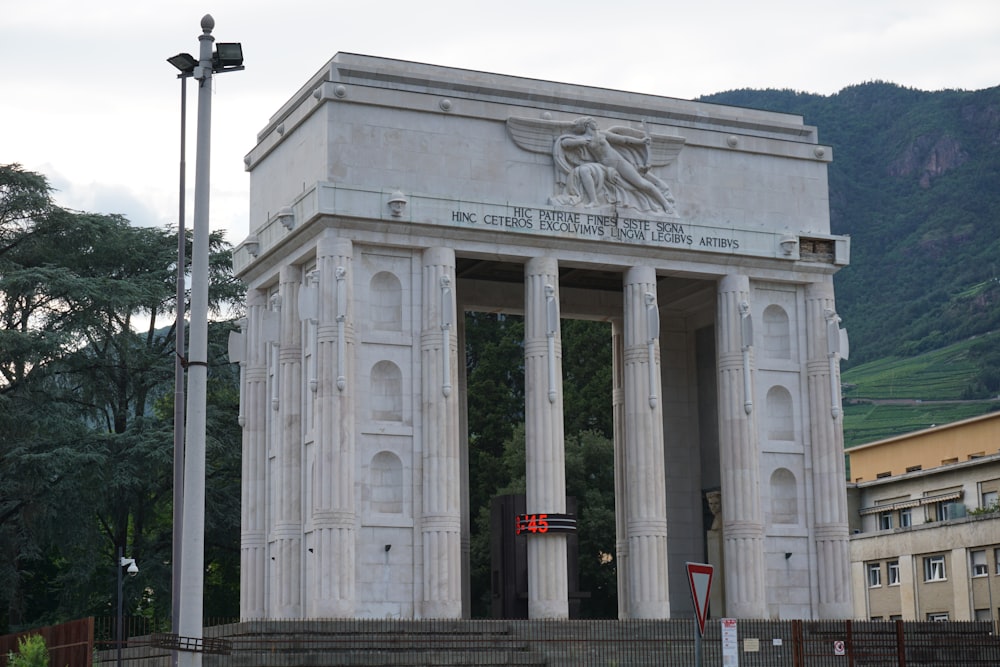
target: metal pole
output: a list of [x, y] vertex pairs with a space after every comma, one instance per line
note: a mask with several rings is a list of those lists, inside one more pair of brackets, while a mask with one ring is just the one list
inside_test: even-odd
[[123, 587], [122, 568], [121, 564], [123, 556], [123, 550], [121, 546], [118, 549], [118, 557], [115, 562], [117, 571], [117, 609], [116, 632], [117, 656], [117, 666], [121, 667], [122, 663], [123, 625]]
[[[214, 19], [206, 14], [201, 21], [199, 65], [195, 69], [193, 77], [199, 83], [198, 115], [191, 285], [190, 338], [188, 361], [188, 383], [184, 487], [181, 595], [181, 611], [178, 634], [184, 637], [201, 639], [203, 632], [205, 471], [207, 357], [209, 205], [212, 74], [212, 54]], [[201, 653], [184, 651], [178, 665], [201, 667]]]
[[[186, 178], [186, 99], [187, 77], [183, 73], [180, 77], [181, 85], [179, 200], [175, 321], [175, 371], [173, 463], [173, 527], [172, 550], [171, 632], [178, 633], [180, 614], [181, 544], [183, 513], [185, 418], [184, 358], [185, 346], [185, 267], [186, 245], [185, 216]], [[175, 651], [172, 655], [171, 665], [177, 666], [179, 654]]]
[[702, 637], [697, 616], [694, 620], [694, 629], [695, 639], [694, 643], [695, 651], [695, 661], [694, 663], [695, 667], [703, 667]]

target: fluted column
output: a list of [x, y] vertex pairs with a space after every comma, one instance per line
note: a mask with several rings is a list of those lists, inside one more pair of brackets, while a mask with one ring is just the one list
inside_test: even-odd
[[458, 372], [458, 392], [461, 484], [460, 485], [461, 513], [461, 543], [462, 565], [461, 581], [462, 585], [462, 618], [470, 618], [472, 606], [471, 583], [471, 517], [469, 488], [470, 484], [469, 473], [468, 408], [468, 396], [467, 377], [464, 371], [467, 366], [467, 358], [465, 352], [465, 338], [464, 311], [456, 309], [457, 345], [456, 349], [458, 362], [457, 369], [464, 369]]
[[724, 570], [727, 615], [738, 618], [766, 618], [765, 565], [762, 512], [760, 502], [759, 438], [753, 412], [746, 404], [743, 355], [742, 311], [749, 302], [749, 281], [747, 276], [731, 274], [721, 278], [718, 289], [718, 313], [716, 326], [718, 358], [719, 429], [722, 497]]
[[628, 427], [625, 411], [623, 325], [622, 318], [615, 318], [611, 320], [612, 330], [612, 351], [613, 357], [612, 394], [614, 459], [616, 511], [616, 565], [618, 600], [618, 615], [620, 619], [627, 619], [629, 613], [628, 504], [622, 500], [627, 498], [627, 479], [626, 434]]
[[[548, 513], [565, 513], [565, 469], [560, 328], [558, 314], [559, 295], [558, 264], [554, 257], [540, 257], [529, 260], [525, 268], [525, 339], [526, 509], [529, 514]], [[527, 533], [528, 582], [528, 618], [569, 618], [566, 535], [557, 533]]]
[[[651, 319], [659, 320], [655, 312], [656, 278], [654, 269], [645, 265], [628, 269], [624, 282], [624, 309], [623, 376], [625, 411], [627, 426], [625, 436], [627, 527], [628, 536], [629, 618], [669, 618], [667, 531], [663, 420], [660, 375], [658, 371], [658, 325], [651, 327]], [[652, 328], [656, 328], [655, 337], [650, 336]]]
[[838, 329], [835, 309], [832, 277], [823, 282], [809, 284], [805, 291], [807, 338], [807, 378], [809, 401], [809, 420], [812, 449], [814, 508], [814, 530], [817, 559], [815, 570], [818, 582], [817, 617], [823, 619], [850, 617], [852, 610], [848, 522], [840, 397], [839, 358], [835, 357], [831, 365], [830, 338]]
[[423, 576], [420, 615], [425, 618], [462, 618], [461, 481], [455, 311], [455, 252], [447, 248], [430, 248], [424, 251], [422, 264], [421, 393], [423, 464], [421, 529]]
[[250, 290], [247, 295], [247, 324], [244, 331], [244, 343], [245, 385], [240, 413], [243, 427], [242, 449], [240, 615], [244, 620], [265, 618], [267, 611], [266, 607], [267, 545], [266, 507], [267, 499], [266, 472], [267, 459], [266, 418], [269, 407], [267, 396], [267, 366], [266, 343], [262, 336], [262, 317], [266, 304], [266, 295], [258, 290]]
[[325, 230], [317, 241], [317, 266], [320, 280], [317, 337], [317, 386], [316, 413], [318, 422], [316, 468], [312, 522], [315, 535], [314, 553], [305, 556], [316, 559], [317, 580], [313, 591], [306, 591], [310, 599], [309, 614], [315, 618], [341, 618], [354, 616], [355, 603], [355, 553], [357, 516], [354, 497], [356, 436], [355, 423], [355, 400], [357, 385], [353, 364], [354, 336], [353, 311], [351, 298], [353, 281], [352, 263], [353, 247], [349, 239], [338, 238], [333, 230]]
[[278, 355], [278, 373], [279, 399], [277, 411], [279, 441], [276, 447], [277, 464], [273, 504], [275, 515], [271, 538], [273, 545], [271, 556], [275, 561], [275, 579], [271, 597], [272, 618], [300, 618], [302, 614], [301, 593], [301, 543], [302, 539], [301, 486], [302, 429], [301, 420], [302, 370], [301, 325], [297, 305], [298, 289], [302, 279], [301, 268], [289, 265], [282, 268], [279, 280], [279, 292], [281, 297], [280, 332]]

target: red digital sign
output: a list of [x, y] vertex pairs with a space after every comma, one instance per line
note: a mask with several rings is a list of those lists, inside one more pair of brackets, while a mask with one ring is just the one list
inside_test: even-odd
[[530, 534], [561, 533], [576, 532], [576, 521], [575, 516], [567, 514], [543, 513], [533, 513], [516, 515], [515, 535]]

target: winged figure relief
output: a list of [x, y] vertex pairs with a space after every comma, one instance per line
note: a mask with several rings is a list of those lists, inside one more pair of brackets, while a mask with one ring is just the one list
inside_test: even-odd
[[635, 208], [641, 211], [675, 215], [674, 200], [668, 185], [651, 172], [652, 168], [665, 166], [674, 160], [684, 145], [683, 137], [653, 134], [623, 126], [615, 126], [602, 131], [592, 117], [582, 117], [572, 121], [557, 121], [541, 119], [510, 117], [507, 121], [508, 130], [516, 145], [527, 151], [551, 154], [554, 161], [556, 192], [550, 199], [551, 204], [571, 206], [598, 207], [611, 204]]

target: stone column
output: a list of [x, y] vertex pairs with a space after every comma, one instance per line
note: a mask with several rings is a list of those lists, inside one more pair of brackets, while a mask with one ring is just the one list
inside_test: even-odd
[[[559, 288], [557, 259], [551, 257], [538, 257], [528, 261], [525, 268], [525, 339], [526, 509], [529, 514], [565, 512], [565, 469], [560, 328], [558, 318]], [[557, 533], [527, 533], [528, 582], [528, 618], [566, 619], [569, 615], [566, 535]]]
[[423, 252], [422, 271], [421, 375], [421, 412], [423, 454], [421, 531], [423, 575], [420, 615], [424, 618], [462, 618], [461, 480], [456, 340], [455, 273], [455, 252], [448, 248], [429, 248]]
[[274, 489], [272, 504], [275, 518], [270, 538], [273, 545], [271, 556], [275, 561], [275, 579], [271, 597], [271, 618], [302, 618], [301, 589], [302, 535], [301, 496], [302, 472], [302, 347], [301, 324], [297, 305], [298, 289], [302, 280], [301, 267], [288, 265], [281, 269], [279, 280], [280, 309], [280, 333], [278, 355], [278, 371], [279, 399], [275, 418], [279, 420]]
[[625, 422], [625, 483], [626, 489], [629, 591], [628, 596], [628, 618], [660, 619], [669, 617], [667, 531], [662, 390], [659, 370], [649, 365], [658, 363], [659, 340], [654, 341], [652, 360], [650, 356], [649, 305], [655, 308], [656, 278], [654, 269], [645, 265], [628, 269], [624, 283], [623, 379]]
[[867, 564], [864, 562], [852, 562], [851, 567], [851, 578], [853, 590], [853, 618], [858, 619], [866, 619], [871, 617], [870, 601], [868, 597], [867, 573], [866, 570]]
[[[807, 381], [809, 400], [809, 422], [812, 447], [814, 526], [817, 560], [815, 570], [818, 583], [817, 617], [821, 619], [848, 618], [852, 610], [852, 603], [844, 453], [839, 390], [839, 364], [833, 364], [833, 378], [831, 374], [828, 334], [829, 321], [835, 314], [832, 276], [823, 282], [806, 285], [805, 296], [807, 339]], [[832, 394], [835, 385], [838, 394]]]
[[618, 617], [626, 620], [629, 616], [628, 504], [625, 500], [628, 496], [627, 474], [626, 437], [628, 425], [625, 413], [624, 366], [624, 337], [623, 322], [621, 318], [615, 318], [611, 320], [613, 364], [612, 392], [614, 460], [616, 511], [616, 565], [618, 600]]
[[315, 550], [306, 558], [315, 558], [317, 575], [314, 589], [306, 593], [310, 599], [309, 616], [316, 618], [344, 618], [354, 616], [355, 592], [356, 508], [355, 503], [355, 454], [356, 450], [355, 401], [358, 383], [354, 369], [354, 320], [351, 296], [353, 281], [352, 261], [353, 247], [350, 239], [338, 238], [333, 230], [325, 230], [317, 241], [317, 266], [320, 280], [317, 336], [317, 386], [316, 409], [318, 450], [315, 463], [314, 496], [312, 523], [315, 535]]
[[911, 554], [899, 554], [900, 584], [900, 615], [904, 621], [925, 620], [917, 617], [917, 583], [919, 579], [915, 570], [916, 560]]
[[461, 509], [461, 543], [462, 565], [461, 581], [462, 585], [462, 618], [470, 618], [472, 606], [471, 581], [471, 515], [469, 489], [470, 484], [469, 473], [468, 411], [468, 393], [466, 367], [464, 312], [457, 304], [455, 324], [458, 334], [456, 351], [458, 360], [457, 369], [462, 369], [458, 374], [459, 435], [460, 441], [460, 468], [461, 476], [460, 487]]
[[768, 618], [765, 590], [765, 565], [762, 512], [760, 502], [759, 438], [753, 413], [745, 404], [741, 304], [749, 302], [749, 281], [747, 276], [731, 274], [720, 279], [718, 290], [718, 311], [716, 328], [718, 357], [719, 438], [721, 469], [721, 492], [724, 503], [723, 520], [723, 550], [727, 616], [739, 618]]
[[240, 617], [245, 620], [266, 618], [267, 540], [267, 486], [266, 482], [267, 466], [266, 418], [269, 408], [267, 389], [267, 344], [262, 335], [262, 314], [266, 308], [266, 295], [257, 289], [247, 293], [247, 323], [245, 331], [245, 386], [240, 414], [243, 418], [242, 465]]

